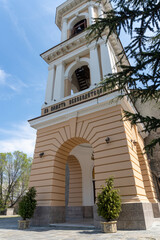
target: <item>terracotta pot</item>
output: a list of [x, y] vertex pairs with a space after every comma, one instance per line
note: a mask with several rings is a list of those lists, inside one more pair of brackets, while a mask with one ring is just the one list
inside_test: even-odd
[[107, 233], [116, 233], [117, 231], [117, 221], [112, 221], [108, 222], [101, 222], [101, 228], [102, 232]]
[[22, 230], [27, 229], [30, 227], [30, 220], [18, 220], [18, 229]]

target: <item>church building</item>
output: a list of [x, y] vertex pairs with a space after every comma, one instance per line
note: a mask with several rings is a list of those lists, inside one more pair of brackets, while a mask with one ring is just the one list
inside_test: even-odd
[[[86, 37], [87, 33], [86, 28], [94, 23], [94, 18], [99, 16], [103, 17], [104, 12], [112, 7], [109, 3], [105, 5], [99, 3], [95, 0], [67, 0], [56, 9], [56, 24], [61, 32], [61, 43], [41, 54], [41, 56], [48, 65], [48, 76], [45, 99], [41, 111], [41, 116], [29, 121], [30, 125], [37, 130], [37, 137], [30, 179], [30, 187], [33, 186], [37, 189], [37, 206], [32, 223], [35, 225], [43, 226], [55, 223], [76, 222], [82, 222], [86, 220], [93, 220], [95, 227], [100, 227], [100, 218], [97, 214], [96, 207], [96, 197], [106, 179], [112, 175], [114, 178], [114, 186], [119, 189], [122, 202], [122, 210], [118, 223], [118, 229], [146, 229], [151, 226], [154, 217], [159, 216], [159, 205], [147, 156], [143, 153], [145, 133], [143, 131], [143, 125], [131, 126], [130, 122], [123, 119], [123, 109], [135, 113], [136, 109], [132, 102], [126, 98], [119, 100], [117, 98], [120, 94], [118, 88], [111, 92], [102, 88], [98, 84], [106, 74], [119, 71], [116, 65], [118, 60], [118, 55], [122, 50], [122, 45], [115, 35], [112, 35], [106, 44], [106, 36], [97, 42], [88, 43]], [[125, 64], [129, 64], [127, 59], [123, 59]]]

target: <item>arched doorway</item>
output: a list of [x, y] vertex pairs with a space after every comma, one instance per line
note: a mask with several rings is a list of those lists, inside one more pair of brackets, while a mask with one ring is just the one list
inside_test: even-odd
[[70, 222], [81, 222], [87, 220], [88, 221], [92, 219], [93, 217], [94, 195], [92, 178], [93, 166], [93, 162], [92, 157], [93, 151], [92, 147], [85, 139], [75, 138], [70, 140], [63, 144], [56, 154], [55, 169], [60, 168], [63, 173], [63, 175], [61, 171], [60, 176], [56, 178], [59, 178], [59, 182], [55, 182], [61, 186], [55, 190], [59, 192], [56, 193], [57, 197], [59, 194], [59, 199], [57, 199], [62, 206], [65, 206], [65, 221]]
[[92, 146], [88, 143], [82, 143], [73, 148], [69, 155], [67, 159], [66, 166], [66, 172], [65, 195], [65, 205], [66, 209], [65, 210], [66, 218], [65, 218], [67, 222], [80, 222], [94, 218], [93, 217], [94, 194], [92, 182], [93, 162], [92, 157], [93, 151]]

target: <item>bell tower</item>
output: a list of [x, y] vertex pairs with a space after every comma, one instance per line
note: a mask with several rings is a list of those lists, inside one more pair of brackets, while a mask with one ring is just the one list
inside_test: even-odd
[[[119, 59], [119, 54], [122, 50], [122, 45], [115, 35], [110, 36], [109, 40], [106, 44], [106, 32], [104, 32], [104, 37], [97, 42], [93, 41], [89, 44], [86, 38], [87, 34], [87, 27], [94, 23], [94, 18], [100, 17], [104, 18], [106, 13], [111, 7], [110, 3], [103, 5], [97, 3], [97, 0], [67, 0], [56, 9], [56, 24], [61, 32], [61, 43], [41, 54], [41, 56], [48, 65], [48, 75], [45, 98], [41, 111], [41, 116], [29, 121], [30, 125], [37, 130], [37, 137], [30, 179], [30, 186], [36, 187], [37, 193], [37, 208], [32, 223], [35, 225], [48, 225], [54, 223], [73, 222], [94, 221], [96, 227], [100, 227], [100, 220], [97, 215], [95, 202], [97, 194], [105, 183], [106, 178], [113, 176], [115, 185], [120, 191], [123, 213], [119, 219], [118, 225], [120, 229], [144, 229], [149, 228], [153, 220], [153, 212], [152, 205], [154, 205], [154, 209], [158, 209], [156, 195], [148, 161], [147, 156], [143, 153], [145, 136], [142, 124], [132, 127], [129, 121], [123, 121], [123, 110], [137, 112], [132, 102], [125, 98], [116, 100], [120, 93], [117, 88], [111, 92], [102, 88], [98, 84], [105, 75], [119, 71], [116, 65]], [[124, 64], [129, 64], [127, 59], [123, 58]]]
[[[47, 107], [67, 97], [84, 91], [93, 89], [106, 74], [116, 71], [115, 63], [117, 62], [115, 51], [110, 43], [105, 44], [105, 40], [101, 40], [95, 46], [95, 42], [88, 44], [86, 37], [87, 31], [85, 31], [87, 27], [91, 25], [96, 17], [103, 17], [102, 6], [95, 1], [67, 1], [58, 7], [56, 13], [56, 23], [61, 32], [61, 43], [40, 55], [49, 65], [49, 69], [45, 100]], [[44, 104], [42, 109], [46, 107]]]

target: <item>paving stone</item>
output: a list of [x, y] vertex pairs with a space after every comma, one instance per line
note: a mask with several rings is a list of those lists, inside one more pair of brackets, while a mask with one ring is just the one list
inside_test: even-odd
[[73, 230], [61, 229], [54, 229], [50, 227], [31, 227], [30, 229], [22, 231], [17, 229], [18, 225], [17, 223], [18, 219], [19, 218], [1, 218], [0, 216], [0, 240], [112, 240], [160, 240], [160, 219], [156, 219], [156, 220], [153, 224], [152, 228], [148, 230], [138, 231], [117, 231], [119, 232], [113, 234], [109, 234], [101, 233], [101, 232], [94, 229], [93, 230], [89, 229], [77, 230], [71, 229]]

